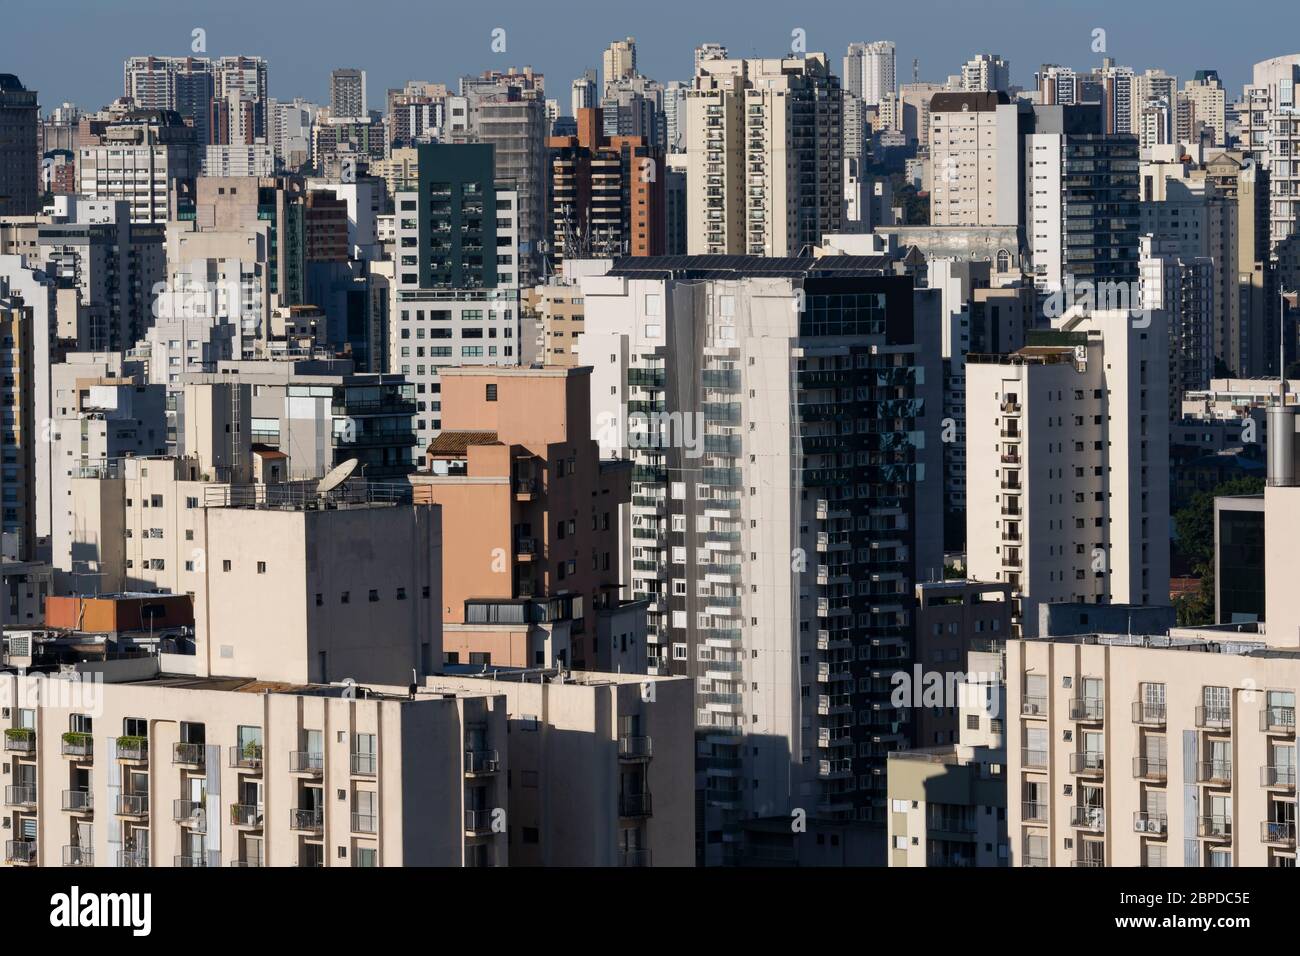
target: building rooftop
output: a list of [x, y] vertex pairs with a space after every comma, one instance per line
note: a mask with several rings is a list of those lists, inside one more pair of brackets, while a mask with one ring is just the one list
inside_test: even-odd
[[753, 277], [794, 278], [829, 277], [875, 277], [892, 274], [893, 258], [889, 256], [762, 257], [741, 255], [697, 255], [681, 256], [626, 257], [615, 261], [607, 275], [634, 278], [672, 278], [717, 279]]
[[499, 444], [497, 432], [492, 431], [443, 431], [428, 445], [427, 452], [436, 456], [464, 456], [468, 447]]

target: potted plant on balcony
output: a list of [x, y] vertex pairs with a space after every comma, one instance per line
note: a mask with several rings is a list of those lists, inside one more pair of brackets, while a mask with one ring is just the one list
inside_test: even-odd
[[260, 760], [262, 756], [262, 745], [254, 741], [249, 741], [244, 744], [242, 750], [242, 756], [245, 761], [251, 762]]
[[144, 752], [147, 745], [147, 738], [142, 736], [128, 735], [122, 735], [117, 738], [117, 747], [119, 751], [134, 751], [140, 753]]
[[34, 737], [34, 730], [30, 728], [17, 727], [15, 728], [6, 728], [5, 733], [6, 740], [23, 741], [31, 741]]
[[62, 738], [63, 742], [70, 745], [79, 746], [87, 746], [91, 744], [92, 738], [91, 734], [82, 732], [70, 731], [63, 733]]

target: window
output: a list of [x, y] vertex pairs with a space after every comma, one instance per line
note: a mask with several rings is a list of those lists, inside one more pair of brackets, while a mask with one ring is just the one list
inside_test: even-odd
[[230, 572], [232, 568], [232, 562], [229, 560], [223, 560], [222, 564], [222, 568], [223, 572]]
[[267, 567], [266, 562], [262, 561], [257, 561], [257, 574], [265, 574]]
[[497, 384], [493, 383], [490, 383], [485, 385], [485, 400], [489, 402], [497, 402]]
[[377, 589], [370, 589], [368, 594], [368, 598], [369, 602], [374, 603], [379, 602], [379, 593]]

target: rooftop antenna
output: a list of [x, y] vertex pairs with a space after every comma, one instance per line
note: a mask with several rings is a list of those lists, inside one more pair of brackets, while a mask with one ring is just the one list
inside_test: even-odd
[[912, 63], [913, 84], [919, 82], [919, 58], [914, 57]]

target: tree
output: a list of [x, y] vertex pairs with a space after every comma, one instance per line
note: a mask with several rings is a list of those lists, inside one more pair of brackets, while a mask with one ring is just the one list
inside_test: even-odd
[[1215, 538], [1214, 517], [1214, 498], [1221, 497], [1253, 495], [1263, 492], [1264, 480], [1255, 476], [1229, 480], [1208, 491], [1198, 492], [1186, 507], [1178, 511], [1174, 517], [1177, 548], [1188, 560], [1195, 576], [1200, 579], [1197, 593], [1180, 596], [1174, 603], [1178, 625], [1189, 626], [1214, 623], [1215, 614], [1214, 587]]

